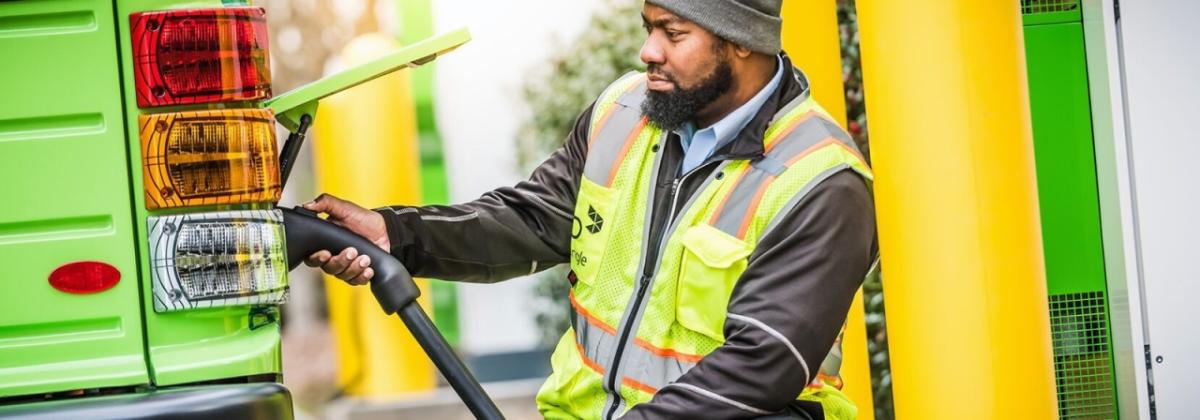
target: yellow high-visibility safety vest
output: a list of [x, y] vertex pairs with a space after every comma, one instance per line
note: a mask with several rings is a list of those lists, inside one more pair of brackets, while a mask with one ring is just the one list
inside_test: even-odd
[[[655, 392], [673, 382], [724, 342], [723, 328], [732, 291], [759, 239], [774, 227], [775, 215], [786, 214], [816, 183], [847, 168], [870, 180], [873, 176], [850, 138], [805, 91], [778, 112], [764, 135], [765, 158], [721, 162], [666, 228], [663, 244], [648, 244], [648, 206], [666, 132], [647, 121], [639, 108], [647, 90], [644, 73], [629, 73], [607, 88], [595, 104], [590, 128], [589, 147], [574, 214], [571, 247], [571, 268], [578, 280], [571, 290], [572, 326], [559, 341], [551, 360], [553, 372], [537, 395], [539, 409], [547, 418], [600, 418], [615, 405], [620, 415], [633, 406], [650, 400]], [[797, 398], [821, 403], [827, 419], [851, 419], [857, 409], [839, 389], [840, 348], [836, 345], [822, 366], [802, 366], [813, 383]], [[646, 261], [645, 249], [660, 247], [658, 261]], [[650, 264], [652, 278], [643, 278], [644, 264]], [[606, 389], [615, 389], [619, 397], [610, 396]], [[648, 293], [634, 294], [643, 287], [649, 287]]]

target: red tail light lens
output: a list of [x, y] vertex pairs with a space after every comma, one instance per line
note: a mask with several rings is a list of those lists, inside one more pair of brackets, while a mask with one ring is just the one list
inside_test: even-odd
[[263, 9], [259, 7], [233, 7], [212, 9], [193, 9], [136, 13], [130, 15], [134, 64], [134, 71], [138, 105], [142, 107], [265, 99], [271, 97], [271, 84], [266, 23]]
[[55, 288], [64, 292], [76, 294], [88, 294], [102, 292], [115, 286], [120, 281], [120, 273], [114, 266], [101, 262], [86, 261], [66, 264], [53, 271], [49, 277], [49, 283]]

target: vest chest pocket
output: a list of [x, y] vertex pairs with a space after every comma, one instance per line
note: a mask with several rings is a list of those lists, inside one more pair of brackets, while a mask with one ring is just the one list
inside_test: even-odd
[[733, 288], [747, 265], [747, 258], [754, 248], [747, 243], [706, 224], [690, 227], [684, 234], [682, 240], [684, 249], [678, 283], [676, 313], [677, 321], [684, 327], [719, 341], [724, 341], [723, 330], [728, 304]]
[[584, 177], [581, 181], [572, 223], [571, 257], [570, 265], [580, 283], [591, 285], [598, 274], [609, 233], [614, 229], [614, 202], [618, 195], [614, 189], [601, 186]]

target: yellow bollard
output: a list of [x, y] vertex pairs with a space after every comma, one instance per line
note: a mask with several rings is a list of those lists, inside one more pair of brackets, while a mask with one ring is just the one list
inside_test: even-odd
[[926, 0], [922, 1], [858, 0], [858, 11], [882, 250], [895, 409], [897, 419], [1057, 419], [1045, 280], [1036, 186], [1022, 28], [1017, 3], [1006, 1]]
[[[421, 198], [415, 110], [409, 72], [401, 70], [322, 100], [314, 126], [313, 156], [318, 190], [339, 196], [369, 208], [392, 204], [419, 203]], [[331, 325], [335, 336], [339, 358], [338, 382], [348, 396], [379, 397], [433, 389], [436, 381], [431, 363], [399, 319], [384, 315], [367, 287], [351, 287], [334, 277], [326, 277]], [[342, 51], [341, 58], [348, 66], [358, 64], [398, 47], [393, 38], [380, 34], [368, 34], [355, 39]], [[429, 310], [428, 281], [417, 280], [422, 292], [421, 304]]]
[[[845, 128], [846, 124], [846, 114], [836, 0], [802, 0], [783, 2], [782, 15], [784, 24], [782, 35], [783, 47], [795, 65], [803, 70], [809, 79], [814, 98]], [[845, 384], [843, 390], [853, 401], [858, 408], [858, 419], [863, 420], [874, 420], [874, 414], [869, 357], [867, 346], [863, 299], [861, 288], [856, 295], [848, 314], [842, 344], [843, 362], [841, 374]]]

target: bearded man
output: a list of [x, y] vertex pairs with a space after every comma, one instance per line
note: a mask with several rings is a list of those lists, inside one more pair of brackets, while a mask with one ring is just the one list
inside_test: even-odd
[[[306, 206], [376, 242], [401, 260], [414, 275], [472, 282], [493, 282], [537, 272], [561, 263], [570, 263], [571, 327], [562, 337], [552, 357], [553, 372], [536, 396], [540, 411], [546, 418], [856, 418], [856, 409], [841, 391], [839, 336], [852, 299], [875, 258], [875, 219], [869, 187], [871, 172], [852, 140], [812, 98], [808, 81], [780, 49], [780, 0], [645, 0], [642, 16], [647, 35], [640, 57], [648, 71], [630, 73], [611, 84], [579, 117], [565, 144], [537, 168], [527, 181], [490, 192], [472, 202], [449, 206], [396, 206], [369, 210], [325, 194]], [[369, 259], [352, 249], [314, 253], [308, 262], [353, 284], [366, 284], [374, 274]]]

